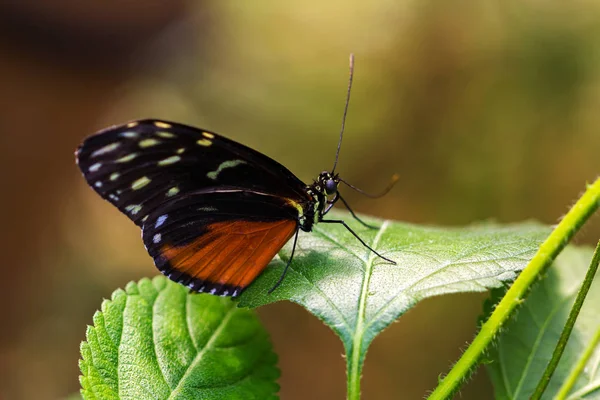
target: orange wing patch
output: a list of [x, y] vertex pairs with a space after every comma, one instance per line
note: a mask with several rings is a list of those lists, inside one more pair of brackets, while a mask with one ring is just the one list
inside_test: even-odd
[[297, 220], [281, 220], [269, 222], [234, 220], [236, 221], [218, 222], [208, 225], [208, 232], [199, 237], [192, 242], [182, 246], [173, 246], [166, 244], [161, 247], [161, 255], [168, 261], [171, 270], [180, 275], [176, 280], [199, 292], [236, 296], [252, 282], [264, 269], [282, 247], [293, 235], [297, 228]]

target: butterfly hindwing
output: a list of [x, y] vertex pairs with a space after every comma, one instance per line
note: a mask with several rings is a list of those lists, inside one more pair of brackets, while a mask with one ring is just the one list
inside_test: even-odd
[[200, 191], [183, 196], [165, 205], [151, 214], [143, 226], [143, 240], [158, 269], [172, 280], [183, 284], [195, 291], [223, 295], [236, 296], [258, 276], [282, 247], [298, 229], [297, 210], [283, 198], [245, 190]]
[[117, 207], [137, 224], [141, 226], [150, 214], [169, 202], [194, 191], [210, 188], [251, 190], [302, 201], [306, 201], [305, 185], [288, 170], [276, 161], [252, 149], [214, 133], [175, 123], [153, 120], [142, 120], [104, 130], [86, 139], [77, 151], [77, 161], [86, 180], [101, 196]]

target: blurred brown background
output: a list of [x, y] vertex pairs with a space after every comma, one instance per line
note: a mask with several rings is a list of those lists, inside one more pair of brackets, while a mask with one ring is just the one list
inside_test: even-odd
[[[281, 161], [306, 181], [333, 162], [346, 85], [348, 53], [356, 53], [355, 82], [339, 170], [350, 182], [373, 192], [383, 187], [394, 171], [402, 176], [397, 188], [382, 200], [370, 200], [351, 192], [346, 195], [357, 211], [413, 222], [456, 225], [486, 218], [506, 222], [531, 218], [554, 224], [589, 181], [598, 176], [600, 140], [600, 6], [594, 1], [553, 2], [371, 1], [228, 1], [138, 0], [101, 2], [12, 0], [0, 2], [0, 239], [2, 254], [0, 357], [0, 399], [58, 399], [78, 391], [78, 345], [100, 301], [127, 281], [157, 274], [133, 224], [87, 188], [74, 163], [73, 151], [83, 137], [105, 126], [141, 117], [158, 117], [197, 125], [226, 134]], [[472, 338], [482, 294], [434, 298], [419, 305], [375, 340], [366, 360], [363, 382], [364, 399], [421, 399]], [[320, 322], [296, 305], [281, 303], [259, 310], [280, 356], [282, 399], [340, 399], [345, 397], [345, 374], [341, 343]], [[492, 398], [491, 386], [483, 370], [461, 393], [463, 399]], [[579, 242], [593, 242], [600, 236], [598, 219], [589, 224]]]

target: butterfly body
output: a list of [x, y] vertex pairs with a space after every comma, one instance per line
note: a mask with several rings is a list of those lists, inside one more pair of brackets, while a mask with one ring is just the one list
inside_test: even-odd
[[310, 186], [304, 183], [278, 162], [252, 149], [212, 132], [176, 123], [156, 120], [142, 120], [106, 129], [86, 139], [76, 152], [77, 162], [88, 184], [101, 196], [119, 209], [141, 228], [143, 241], [156, 266], [163, 274], [195, 291], [236, 297], [260, 274], [285, 243], [300, 230], [309, 231], [319, 222], [335, 202], [339, 178], [325, 170]]

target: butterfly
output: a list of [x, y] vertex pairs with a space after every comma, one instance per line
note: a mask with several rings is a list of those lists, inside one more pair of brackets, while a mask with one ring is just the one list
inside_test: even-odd
[[[343, 131], [343, 123], [335, 163], [331, 172], [322, 171], [312, 184], [305, 184], [281, 164], [259, 152], [211, 131], [167, 121], [146, 119], [108, 128], [86, 138], [76, 151], [76, 160], [86, 181], [100, 196], [114, 205], [142, 229], [142, 239], [157, 268], [167, 277], [188, 287], [191, 291], [236, 297], [255, 280], [284, 245], [293, 237], [292, 253], [280, 278], [270, 292], [281, 283], [293, 258], [299, 231], [310, 232], [316, 223], [336, 223], [344, 225], [362, 244], [386, 261], [394, 263], [371, 248], [342, 220], [324, 218], [337, 201], [341, 200], [355, 218], [365, 225], [354, 213], [338, 191], [340, 181], [357, 190], [362, 191], [342, 180], [335, 172]], [[350, 79], [344, 119], [347, 111], [351, 83]], [[386, 193], [398, 177], [394, 177]]]

